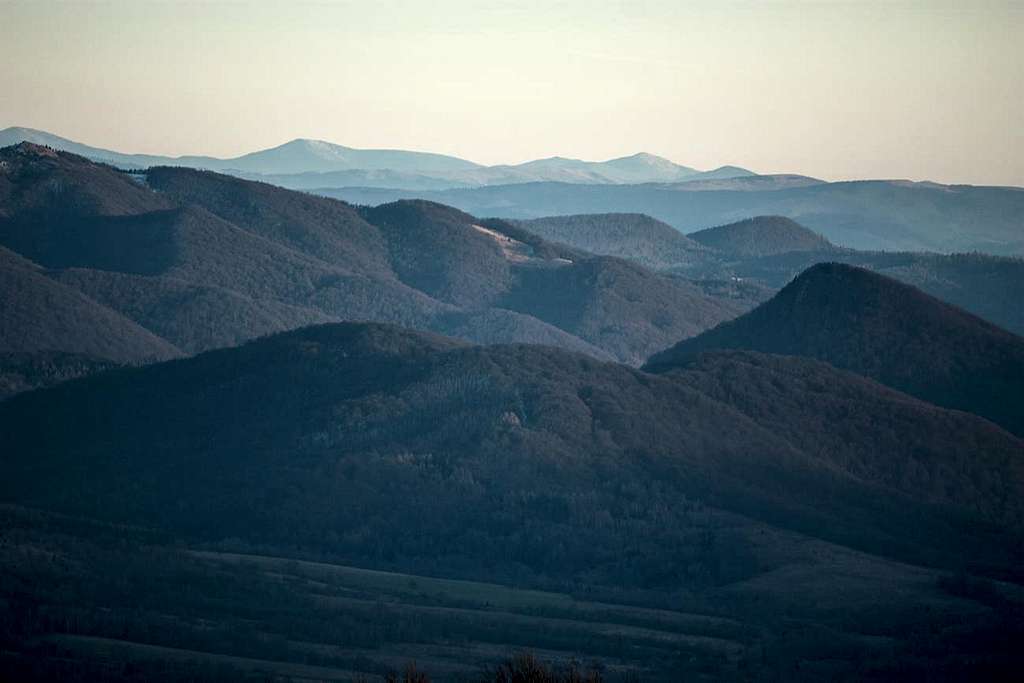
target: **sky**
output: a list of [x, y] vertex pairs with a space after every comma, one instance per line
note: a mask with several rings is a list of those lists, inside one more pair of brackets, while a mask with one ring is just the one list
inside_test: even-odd
[[354, 147], [411, 149], [451, 154], [485, 164], [514, 163], [553, 155], [598, 160], [647, 151], [702, 170], [732, 163], [763, 173], [790, 172], [830, 179], [887, 178], [1024, 186], [1024, 2], [652, 2], [456, 2], [231, 2], [0, 2], [0, 125], [39, 128], [89, 145], [136, 153], [234, 156], [304, 136]]

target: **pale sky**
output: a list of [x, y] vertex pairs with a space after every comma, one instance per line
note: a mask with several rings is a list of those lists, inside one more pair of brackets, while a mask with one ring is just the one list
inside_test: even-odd
[[418, 2], [298, 3], [0, 2], [0, 128], [15, 125], [42, 129], [83, 143], [127, 152], [232, 156], [306, 136], [362, 148], [402, 148], [447, 153], [491, 165], [556, 155], [598, 160], [645, 151], [702, 169], [733, 163], [761, 172], [797, 172], [833, 180], [873, 177], [1024, 186], [1024, 2], [809, 3], [805, 2]]

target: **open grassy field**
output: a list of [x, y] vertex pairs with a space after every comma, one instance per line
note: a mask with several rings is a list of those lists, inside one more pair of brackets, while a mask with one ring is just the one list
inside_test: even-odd
[[26, 666], [78, 667], [89, 681], [122, 674], [125, 665], [146, 679], [269, 677], [278, 680], [377, 680], [414, 662], [436, 680], [475, 681], [519, 651], [562, 667], [571, 661], [602, 671], [607, 680], [671, 680], [662, 673], [683, 664], [696, 672], [735, 669], [759, 630], [736, 620], [715, 615], [577, 599], [565, 593], [524, 589], [492, 583], [438, 578], [272, 556], [216, 552], [170, 543], [147, 532], [7, 507], [0, 539], [4, 664], [10, 672]]
[[[901, 564], [796, 535], [767, 532], [752, 545], [767, 569], [757, 576], [695, 593], [683, 591], [643, 596], [642, 602], [604, 590], [601, 600], [558, 592], [296, 559], [274, 554], [246, 554], [189, 546], [149, 530], [107, 524], [12, 506], [0, 506], [0, 680], [140, 681], [183, 680], [379, 681], [413, 663], [437, 681], [484, 681], [498, 664], [523, 651], [559, 668], [575, 661], [583, 670], [599, 670], [606, 681], [786, 680], [796, 675], [823, 680], [855, 679], [864, 668], [885, 671], [888, 662], [904, 662], [909, 647], [937, 658], [951, 641], [958, 647], [1007, 631], [1007, 624], [1018, 623], [1024, 598], [1016, 587], [991, 581], [955, 580], [935, 570]], [[777, 563], [771, 553], [782, 547], [799, 562]]]
[[150, 645], [115, 639], [63, 634], [46, 637], [47, 643], [51, 644], [64, 655], [72, 658], [79, 657], [111, 662], [128, 662], [170, 665], [178, 664], [193, 665], [197, 663], [229, 673], [240, 673], [246, 676], [274, 678], [281, 677], [295, 681], [335, 681], [342, 682], [371, 680], [380, 678], [347, 670], [289, 662], [274, 661]]
[[445, 607], [461, 607], [470, 610], [527, 615], [557, 615], [573, 621], [606, 622], [612, 625], [645, 627], [653, 632], [716, 636], [724, 641], [741, 636], [744, 632], [742, 625], [735, 620], [718, 616], [577, 599], [565, 593], [541, 591], [475, 581], [455, 580], [266, 556], [204, 551], [190, 551], [194, 556], [214, 562], [245, 565], [285, 579], [301, 579], [327, 587], [350, 591], [354, 594], [372, 595], [391, 603]]

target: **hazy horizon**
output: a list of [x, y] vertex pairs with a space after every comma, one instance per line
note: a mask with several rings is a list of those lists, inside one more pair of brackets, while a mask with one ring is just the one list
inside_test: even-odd
[[1024, 80], [1024, 62], [1015, 41], [1024, 26], [1024, 8], [1011, 3], [901, 3], [897, 5], [822, 3], [566, 3], [554, 7], [446, 2], [444, 9], [415, 3], [281, 5], [261, 3], [183, 5], [164, 3], [55, 4], [15, 2], [2, 4], [0, 128], [20, 126], [43, 130], [89, 145], [133, 153], [232, 157], [300, 138], [319, 139], [355, 148], [405, 149], [449, 154], [484, 164], [512, 164], [553, 155], [599, 161], [646, 151], [701, 170], [734, 164], [762, 173], [799, 173], [827, 179], [892, 178], [958, 183], [1024, 186], [1024, 138], [1017, 122]]

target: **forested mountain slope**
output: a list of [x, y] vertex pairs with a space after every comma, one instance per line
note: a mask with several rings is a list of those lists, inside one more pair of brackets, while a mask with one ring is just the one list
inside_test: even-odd
[[805, 270], [818, 263], [839, 262], [871, 270], [914, 286], [943, 301], [960, 307], [1018, 335], [1024, 335], [1024, 306], [1020, 306], [1019, 293], [1024, 287], [1024, 259], [976, 253], [941, 254], [917, 252], [887, 252], [830, 249], [823, 251], [790, 252], [724, 264], [708, 264], [709, 270], [702, 272], [691, 270], [686, 273], [690, 277], [736, 277], [780, 289]]
[[669, 226], [643, 214], [594, 214], [546, 217], [519, 223], [548, 239], [598, 254], [617, 256], [659, 271], [679, 274], [720, 297], [731, 297], [737, 305], [751, 307], [765, 300], [805, 270], [818, 263], [836, 261], [870, 269], [915, 286], [948, 303], [952, 303], [1019, 335], [1024, 334], [1024, 307], [1020, 306], [1017, 294], [1024, 286], [1024, 259], [979, 253], [953, 254], [865, 251], [836, 247], [817, 234], [785, 217], [760, 216], [685, 236]]
[[[193, 353], [312, 323], [345, 320], [376, 320], [458, 335], [472, 341], [539, 342], [638, 364], [653, 351], [735, 315], [743, 307], [725, 297], [710, 295], [680, 278], [656, 274], [639, 267], [549, 243], [519, 227], [500, 221], [483, 221], [453, 209], [425, 202], [405, 202], [364, 210], [336, 201], [204, 171], [165, 167], [129, 174], [45, 147], [25, 144], [0, 150], [0, 244], [21, 255], [39, 286], [75, 292], [109, 317], [129, 320], [165, 346], [168, 353]], [[72, 333], [63, 345], [39, 350], [98, 352], [80, 345]], [[551, 290], [561, 293], [560, 308], [553, 311], [548, 301]], [[45, 306], [29, 312], [40, 320], [47, 318]], [[108, 351], [97, 356], [121, 361], [127, 358]], [[118, 334], [109, 334], [107, 344], [119, 344]]]
[[581, 215], [553, 216], [518, 222], [526, 229], [552, 241], [566, 244], [591, 253], [625, 258], [656, 270], [687, 266], [699, 263], [708, 256], [702, 246], [668, 225], [643, 214], [585, 214]]
[[[480, 572], [484, 558], [506, 557], [538, 577], [584, 577], [638, 587], [743, 577], [759, 565], [721, 566], [722, 576], [687, 575], [694, 563], [718, 562], [691, 539], [712, 513], [698, 512], [705, 505], [877, 554], [952, 567], [969, 556], [980, 571], [1013, 574], [1013, 544], [992, 543], [988, 534], [1018, 533], [1024, 522], [1024, 463], [1019, 439], [970, 414], [941, 410], [816, 361], [737, 353], [711, 355], [661, 378], [554, 348], [527, 346], [478, 347], [383, 325], [345, 324], [312, 327], [195, 358], [104, 374], [18, 397], [0, 405], [0, 424], [9, 444], [0, 496], [5, 500], [113, 521], [153, 525], [199, 539], [236, 537], [366, 562], [383, 553], [409, 569], [434, 566]], [[603, 509], [617, 522], [592, 526]], [[39, 422], [55, 420], [64, 428], [47, 432]], [[622, 545], [638, 545], [638, 554], [621, 557]]]
[[955, 307], [943, 303], [913, 287], [863, 269], [836, 263], [822, 263], [807, 270], [769, 301], [750, 312], [652, 357], [646, 367], [662, 371], [695, 358], [702, 352], [717, 349], [742, 349], [815, 358], [866, 376], [936, 404], [979, 414], [1018, 434], [1024, 433], [1024, 340]]
[[702, 245], [732, 258], [753, 258], [783, 253], [811, 251], [821, 252], [830, 250], [834, 248], [828, 240], [788, 218], [780, 216], [758, 216], [749, 219], [688, 234], [689, 238]]

